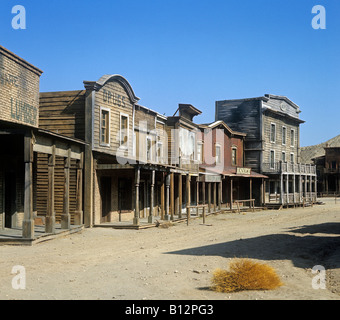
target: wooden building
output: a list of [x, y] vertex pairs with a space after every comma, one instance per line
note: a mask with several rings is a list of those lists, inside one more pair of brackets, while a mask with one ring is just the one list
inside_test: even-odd
[[[0, 155], [0, 230], [22, 229], [22, 239], [35, 240], [35, 227], [38, 223], [44, 226], [45, 233], [54, 234], [56, 230], [56, 224], [60, 224], [62, 229], [70, 229], [72, 224], [82, 225], [82, 165], [84, 142], [77, 139], [70, 139], [60, 134], [39, 128], [39, 82], [42, 71], [8, 50], [0, 46], [0, 90], [1, 102], [0, 125], [0, 138], [2, 151]], [[10, 238], [12, 233], [8, 233], [8, 239]]]
[[328, 146], [327, 144], [324, 149], [326, 154], [312, 159], [316, 167], [318, 180], [318, 191], [321, 196], [332, 196], [340, 194], [340, 147]]
[[268, 184], [266, 182], [265, 203], [275, 202], [281, 205], [294, 205], [303, 203], [303, 201], [315, 201], [317, 182], [315, 166], [300, 164], [300, 124], [305, 122], [299, 118], [300, 108], [289, 99], [283, 96], [279, 96], [267, 94], [261, 97], [243, 99], [216, 101], [216, 120], [222, 120], [226, 122], [232, 130], [240, 131], [246, 133], [245, 144], [245, 166], [269, 177]]
[[201, 138], [198, 142], [198, 154], [202, 178], [201, 180], [209, 180], [209, 174], [214, 173], [219, 174], [222, 180], [217, 185], [213, 185], [214, 189], [218, 188], [216, 200], [213, 195], [214, 204], [217, 202], [219, 208], [227, 208], [232, 210], [236, 200], [242, 205], [248, 205], [252, 203], [262, 207], [264, 196], [264, 180], [268, 177], [257, 173], [250, 168], [245, 168], [244, 163], [245, 159], [244, 154], [244, 143], [246, 134], [232, 130], [225, 122], [219, 120], [209, 124], [202, 124], [200, 127], [202, 133]]

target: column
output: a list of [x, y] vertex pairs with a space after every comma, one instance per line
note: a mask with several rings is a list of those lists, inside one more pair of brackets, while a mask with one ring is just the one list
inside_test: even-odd
[[69, 200], [70, 180], [70, 176], [71, 156], [71, 150], [69, 147], [68, 152], [68, 156], [64, 160], [64, 195], [63, 208], [63, 212], [61, 216], [61, 229], [70, 229], [71, 223], [69, 208]]
[[287, 205], [289, 202], [289, 176], [290, 175], [286, 174], [286, 189], [287, 201]]
[[56, 148], [54, 144], [52, 147], [52, 154], [48, 155], [48, 190], [47, 207], [46, 222], [45, 229], [46, 233], [55, 233], [55, 221], [54, 200], [54, 180], [55, 158], [55, 150]]
[[283, 175], [281, 172], [280, 177], [280, 203], [283, 204], [284, 202], [284, 186], [283, 179]]
[[24, 198], [24, 217], [22, 231], [22, 237], [26, 239], [35, 239], [34, 228], [33, 205], [33, 146], [31, 133], [27, 133], [24, 138], [24, 161], [25, 165]]
[[[197, 176], [196, 179], [196, 205], [198, 206], [199, 204], [199, 176]], [[197, 212], [196, 211], [198, 217], [199, 213], [199, 210], [197, 206], [197, 210], [196, 208]]]
[[155, 176], [155, 170], [152, 170], [151, 175], [150, 193], [150, 210], [148, 219], [148, 223], [153, 223], [154, 221], [154, 214], [153, 216], [154, 208], [154, 194]]
[[[203, 206], [203, 210], [202, 214], [205, 221], [205, 217], [206, 210], [205, 206], [206, 202], [205, 189], [205, 181], [203, 181], [202, 184], [202, 198]], [[206, 222], [204, 221], [203, 221], [204, 224]]]
[[302, 190], [302, 176], [303, 175], [299, 174], [299, 203], [301, 203], [302, 195], [303, 195]]
[[83, 159], [84, 155], [85, 154], [81, 153], [81, 158], [77, 162], [77, 176], [76, 197], [76, 209], [74, 217], [74, 224], [77, 225], [82, 225], [83, 223], [83, 214], [82, 205], [83, 185]]
[[294, 206], [296, 203], [296, 198], [295, 194], [296, 190], [296, 177], [294, 173], [293, 176], [293, 196]]
[[138, 167], [136, 167], [135, 172], [135, 209], [133, 221], [133, 225], [138, 226], [139, 224], [139, 210], [140, 212], [139, 203], [139, 194], [140, 176], [140, 168]]
[[304, 178], [304, 196], [307, 201], [307, 175], [305, 175]]

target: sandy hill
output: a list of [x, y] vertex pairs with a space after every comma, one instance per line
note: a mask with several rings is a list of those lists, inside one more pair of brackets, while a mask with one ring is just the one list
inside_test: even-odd
[[313, 146], [301, 147], [301, 163], [312, 163], [312, 159], [316, 157], [325, 155], [324, 147], [328, 144], [329, 147], [340, 147], [340, 135], [337, 136], [327, 141], [320, 144], [314, 145]]

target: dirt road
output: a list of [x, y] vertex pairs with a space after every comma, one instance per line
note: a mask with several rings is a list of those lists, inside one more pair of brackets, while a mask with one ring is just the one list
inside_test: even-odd
[[[336, 205], [334, 199], [323, 199], [326, 205], [318, 205], [313, 207], [272, 211], [251, 212], [244, 214], [223, 214], [207, 217], [206, 225], [202, 225], [202, 220], [193, 220], [189, 227], [183, 222], [167, 228], [153, 228], [139, 231], [106, 229], [102, 228], [87, 229], [80, 233], [56, 240], [44, 242], [31, 247], [0, 246], [0, 300], [15, 299], [113, 299], [117, 300], [134, 299], [186, 300], [190, 299], [207, 300], [234, 299], [238, 300], [261, 299], [313, 299], [318, 300], [325, 299], [340, 300], [340, 200]], [[228, 294], [210, 291], [212, 272], [217, 268], [226, 269], [230, 260], [236, 257], [246, 257], [267, 263], [274, 267], [285, 285], [273, 291], [251, 291]], [[327, 289], [313, 289], [312, 284], [313, 275], [312, 268], [318, 264], [326, 269]], [[12, 288], [12, 268], [17, 265], [25, 267], [26, 276], [26, 288], [17, 290]]]

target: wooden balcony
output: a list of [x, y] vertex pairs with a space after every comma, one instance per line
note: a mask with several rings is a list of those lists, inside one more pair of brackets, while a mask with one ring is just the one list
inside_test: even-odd
[[281, 162], [269, 163], [263, 163], [263, 167], [262, 172], [266, 174], [291, 174], [312, 175], [316, 175], [316, 167], [315, 165], [307, 164], [297, 164], [288, 162], [284, 162], [280, 161]]

